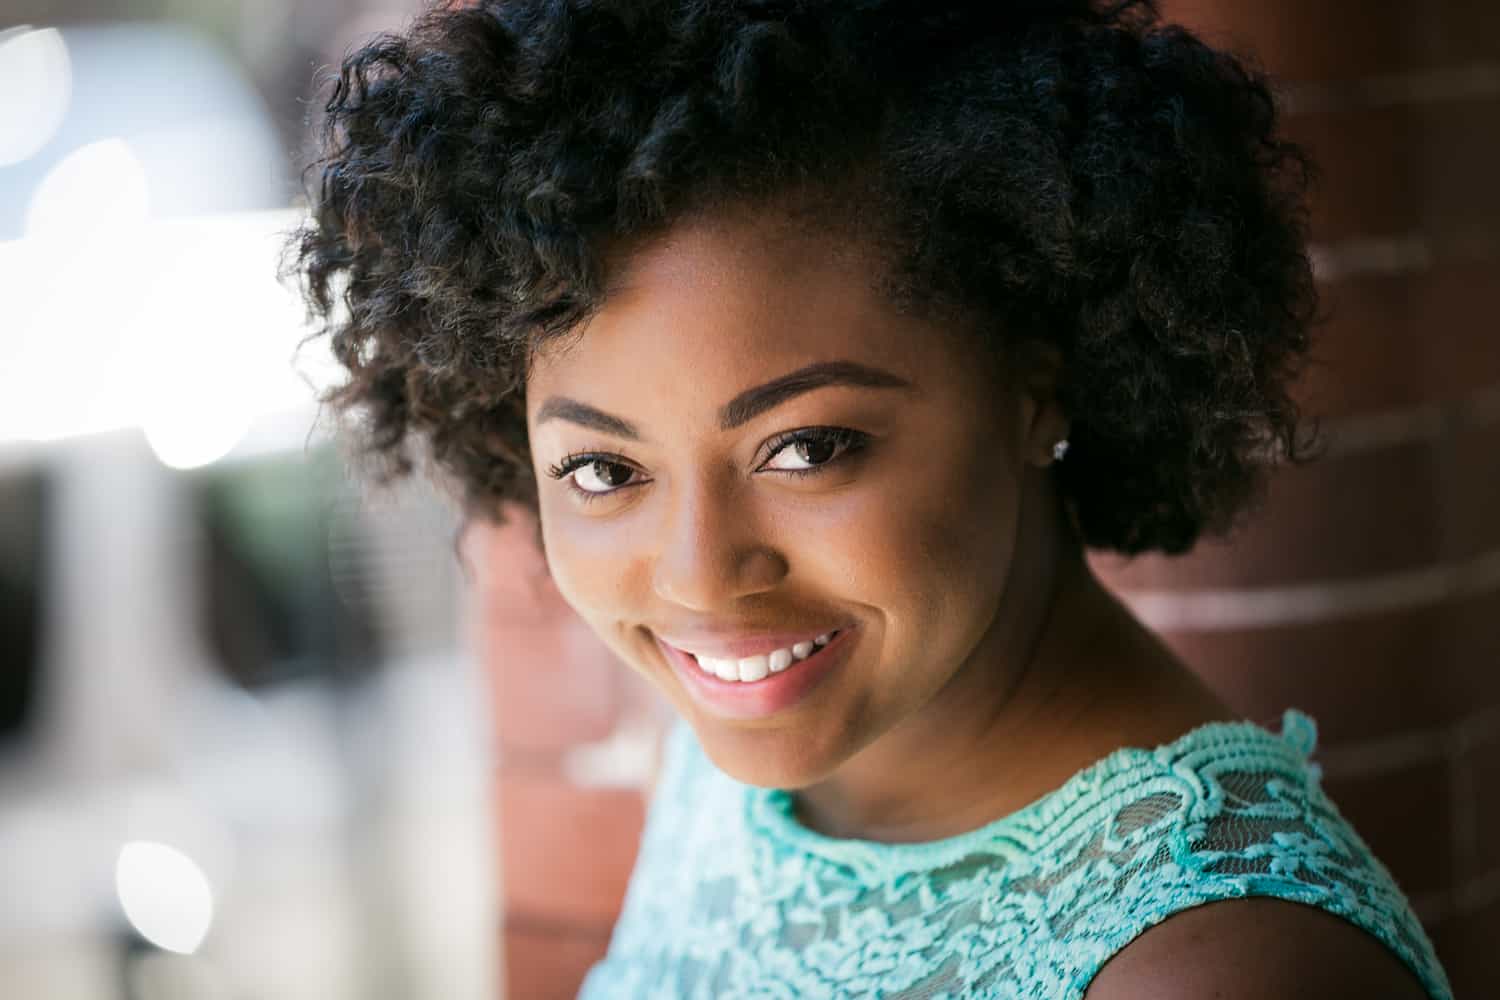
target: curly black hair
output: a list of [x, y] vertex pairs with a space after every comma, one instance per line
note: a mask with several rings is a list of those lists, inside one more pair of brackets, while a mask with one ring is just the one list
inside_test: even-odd
[[1259, 493], [1269, 466], [1307, 458], [1311, 444], [1289, 389], [1305, 363], [1317, 302], [1304, 240], [1310, 165], [1301, 150], [1279, 136], [1272, 90], [1257, 69], [1162, 20], [1149, 0], [481, 0], [430, 7], [402, 33], [381, 35], [346, 57], [327, 103], [311, 220], [292, 237], [289, 263], [349, 379], [324, 397], [341, 415], [361, 415], [360, 449], [389, 478], [411, 471], [415, 443], [473, 513], [497, 517], [503, 500], [536, 504], [523, 404], [527, 366], [538, 343], [573, 329], [601, 304], [611, 255], [691, 214], [792, 198], [879, 246], [895, 306], [961, 308], [996, 348], [1034, 340], [1053, 345], [1064, 362], [1060, 399], [1071, 421], [1071, 451], [1053, 469], [1084, 544], [1126, 553], [1187, 551], [1204, 532], [1224, 532]]

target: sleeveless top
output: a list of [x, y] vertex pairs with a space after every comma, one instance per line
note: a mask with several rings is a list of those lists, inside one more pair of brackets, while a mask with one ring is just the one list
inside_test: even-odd
[[1375, 935], [1414, 972], [1434, 1000], [1452, 1000], [1452, 991], [1428, 939], [1396, 882], [1321, 789], [1321, 767], [1308, 759], [1316, 744], [1316, 723], [1297, 709], [1286, 710], [1279, 735], [1248, 721], [1208, 723], [1157, 749], [1122, 748], [1095, 762], [1028, 806], [962, 835], [923, 843], [891, 844], [825, 837], [795, 820], [791, 792], [739, 784], [712, 765], [684, 720], [674, 722], [624, 905], [605, 958], [589, 971], [579, 998], [876, 998], [908, 1000], [979, 997], [1078, 1000], [1103, 964], [1137, 936], [1174, 913], [1211, 901], [1254, 896], [1292, 900], [1334, 913]]

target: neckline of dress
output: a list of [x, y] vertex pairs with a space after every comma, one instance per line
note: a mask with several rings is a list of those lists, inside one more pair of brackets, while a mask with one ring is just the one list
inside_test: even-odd
[[1193, 728], [1175, 739], [1152, 748], [1129, 746], [1118, 748], [1072, 775], [1061, 785], [1020, 808], [972, 830], [935, 840], [897, 843], [830, 837], [802, 825], [796, 818], [792, 791], [745, 785], [744, 815], [751, 829], [767, 836], [773, 843], [854, 869], [863, 876], [892, 878], [908, 872], [938, 868], [961, 860], [978, 849], [1016, 861], [1027, 861], [1056, 834], [1055, 821], [1080, 802], [1099, 795], [1102, 786], [1140, 770], [1142, 763], [1168, 765], [1192, 754], [1209, 751], [1218, 756], [1238, 747], [1250, 753], [1271, 751], [1281, 756], [1288, 767], [1310, 766], [1315, 779], [1321, 769], [1306, 761], [1318, 745], [1316, 720], [1297, 708], [1286, 708], [1277, 734], [1250, 720], [1208, 722]]

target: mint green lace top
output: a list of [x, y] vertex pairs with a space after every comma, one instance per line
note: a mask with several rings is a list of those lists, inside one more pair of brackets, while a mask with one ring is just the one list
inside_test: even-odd
[[1077, 1000], [1105, 962], [1138, 935], [1174, 913], [1211, 901], [1251, 896], [1276, 897], [1322, 908], [1368, 930], [1414, 971], [1434, 1000], [1452, 1000], [1451, 989], [1427, 937], [1393, 878], [1322, 791], [1320, 767], [1308, 759], [1316, 744], [1315, 722], [1290, 708], [1277, 735], [1250, 722], [1209, 723], [1155, 749], [1120, 748], [1029, 805], [969, 833], [927, 843], [889, 844], [824, 837], [796, 822], [791, 793], [740, 784], [714, 767], [680, 719], [672, 730], [623, 910], [606, 957], [589, 971], [580, 998], [875, 998], [910, 1000], [969, 997]]

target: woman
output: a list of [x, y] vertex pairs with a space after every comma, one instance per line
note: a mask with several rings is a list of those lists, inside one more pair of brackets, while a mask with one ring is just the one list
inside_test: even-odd
[[611, 953], [584, 984], [585, 997], [1450, 997], [1445, 977], [1405, 898], [1318, 787], [1312, 719], [1290, 710], [1279, 734], [1238, 719], [1090, 575], [1083, 548], [1180, 553], [1245, 510], [1274, 459], [1303, 460], [1309, 448], [1287, 388], [1305, 356], [1314, 297], [1303, 242], [1304, 160], [1278, 136], [1266, 82], [1136, 2], [841, 0], [492, 0], [426, 13], [405, 35], [381, 37], [348, 59], [331, 99], [314, 221], [300, 234], [299, 265], [350, 379], [331, 401], [363, 416], [368, 452], [403, 473], [419, 449], [482, 517], [515, 502], [537, 510], [549, 569], [563, 596], [625, 664], [653, 682], [679, 713]]

